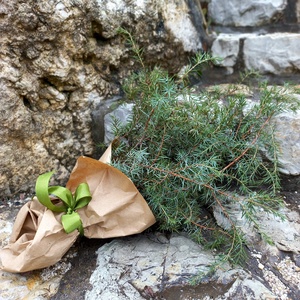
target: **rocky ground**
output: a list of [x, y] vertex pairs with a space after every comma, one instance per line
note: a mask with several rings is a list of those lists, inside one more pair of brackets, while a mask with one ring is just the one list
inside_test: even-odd
[[[105, 240], [91, 240], [84, 238], [78, 239], [75, 244], [63, 259], [54, 266], [41, 270], [19, 274], [12, 274], [0, 271], [0, 299], [6, 300], [29, 299], [51, 299], [55, 300], [72, 299], [129, 299], [191, 300], [228, 299], [260, 299], [297, 300], [300, 296], [300, 252], [299, 233], [291, 243], [291, 251], [287, 251], [287, 240], [276, 241], [276, 246], [263, 248], [258, 245], [249, 245], [249, 259], [242, 268], [225, 265], [211, 277], [206, 277], [199, 283], [193, 286], [192, 281], [200, 271], [206, 272], [214, 261], [214, 253], [206, 251], [183, 235], [158, 233], [149, 231], [142, 234], [130, 237]], [[29, 198], [25, 195], [21, 195], [14, 200], [3, 199], [0, 208], [0, 238], [4, 246], [10, 234], [14, 218], [19, 209]], [[300, 190], [298, 190], [299, 177], [284, 177], [282, 194], [293, 217], [287, 216], [300, 224]]]

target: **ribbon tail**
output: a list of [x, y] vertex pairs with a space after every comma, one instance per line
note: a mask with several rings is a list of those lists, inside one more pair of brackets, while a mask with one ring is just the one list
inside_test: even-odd
[[77, 229], [80, 233], [80, 235], [83, 235], [84, 233], [82, 222], [80, 217], [78, 213], [77, 212], [73, 212], [70, 214], [66, 214], [61, 217], [61, 221], [64, 229], [67, 234], [72, 232]]

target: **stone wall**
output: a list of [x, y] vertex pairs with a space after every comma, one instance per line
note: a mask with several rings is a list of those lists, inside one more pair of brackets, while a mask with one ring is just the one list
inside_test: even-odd
[[81, 155], [98, 156], [96, 144], [102, 142], [103, 120], [104, 113], [109, 107], [110, 101], [120, 94], [120, 83], [130, 70], [136, 67], [125, 38], [116, 33], [121, 26], [132, 32], [135, 38], [144, 49], [146, 64], [158, 63], [172, 72], [178, 71], [186, 61], [189, 54], [202, 49], [202, 43], [197, 29], [191, 21], [188, 4], [184, 1], [138, 0], [43, 0], [35, 1], [11, 0], [0, 2], [0, 141], [0, 192], [3, 197], [24, 191], [32, 191], [38, 175], [47, 171], [56, 170], [56, 182], [61, 184], [65, 183], [77, 157]]
[[211, 48], [213, 55], [223, 58], [219, 66], [226, 68], [228, 74], [242, 69], [259, 71], [262, 74], [269, 74], [282, 75], [299, 73], [300, 69], [300, 58], [298, 50], [300, 46], [300, 0], [271, 0], [259, 1], [255, 0], [249, 1], [229, 0], [211, 0], [202, 4], [207, 7], [207, 18], [211, 24], [210, 28], [215, 35]]

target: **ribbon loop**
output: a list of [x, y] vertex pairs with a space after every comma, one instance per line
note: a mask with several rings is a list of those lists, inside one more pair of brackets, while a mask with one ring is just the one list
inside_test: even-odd
[[[35, 188], [37, 197], [40, 203], [49, 209], [55, 212], [65, 212], [65, 214], [61, 216], [61, 221], [64, 229], [67, 234], [77, 229], [82, 236], [84, 233], [82, 222], [79, 215], [76, 210], [81, 208], [87, 205], [90, 201], [92, 197], [87, 183], [81, 183], [77, 188], [73, 197], [71, 191], [66, 188], [59, 186], [54, 186], [48, 187], [50, 179], [54, 172], [48, 172], [38, 177]], [[49, 196], [49, 195], [53, 195], [62, 201], [62, 205], [54, 205]]]
[[36, 194], [37, 197], [41, 204], [45, 206], [49, 209], [55, 212], [61, 212], [66, 211], [66, 207], [64, 206], [60, 206], [54, 205], [49, 196], [49, 191], [48, 187], [50, 179], [54, 172], [49, 172], [39, 176], [36, 182], [35, 190]]
[[87, 205], [90, 201], [92, 197], [90, 192], [89, 187], [86, 183], [80, 183], [75, 192], [75, 208], [73, 209], [78, 209], [83, 207]]

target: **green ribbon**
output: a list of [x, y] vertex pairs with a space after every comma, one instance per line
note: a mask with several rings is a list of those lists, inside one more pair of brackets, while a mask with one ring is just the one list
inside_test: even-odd
[[[72, 195], [71, 191], [66, 188], [59, 186], [53, 186], [49, 187], [49, 183], [50, 179], [54, 172], [49, 172], [39, 176], [36, 182], [36, 188], [35, 186], [36, 195], [40, 203], [49, 209], [54, 212], [65, 212], [66, 214], [62, 215], [61, 221], [64, 229], [66, 233], [70, 233], [77, 229], [82, 236], [84, 233], [82, 222], [80, 217], [76, 210], [85, 206], [89, 203], [92, 197], [87, 183], [81, 183], [77, 188], [74, 195]], [[61, 203], [55, 205], [50, 199], [49, 195], [53, 195], [61, 200]]]

